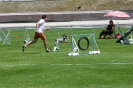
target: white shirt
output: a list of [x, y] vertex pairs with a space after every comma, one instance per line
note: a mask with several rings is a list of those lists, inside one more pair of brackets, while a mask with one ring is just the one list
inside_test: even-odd
[[40, 19], [39, 22], [39, 24], [38, 29], [35, 30], [36, 32], [43, 33], [43, 32], [45, 28], [45, 20], [44, 19]]

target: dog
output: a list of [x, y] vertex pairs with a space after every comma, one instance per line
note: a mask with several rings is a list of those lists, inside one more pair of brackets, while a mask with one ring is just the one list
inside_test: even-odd
[[54, 47], [53, 51], [55, 51], [59, 50], [59, 43], [62, 43], [67, 41], [68, 40], [68, 36], [65, 35], [67, 34], [63, 34], [63, 36], [64, 37], [55, 39], [54, 43]]

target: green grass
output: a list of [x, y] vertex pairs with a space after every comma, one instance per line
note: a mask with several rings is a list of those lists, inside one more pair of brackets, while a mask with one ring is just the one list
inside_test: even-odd
[[[43, 48], [43, 43], [40, 38], [35, 45], [34, 44], [26, 48], [25, 52], [22, 52], [21, 49], [23, 44], [24, 38], [11, 38], [11, 45], [2, 45], [2, 41], [0, 41], [0, 87], [3, 88], [133, 88], [133, 59], [132, 61], [133, 55], [133, 45], [127, 45], [119, 44], [115, 43], [116, 39], [98, 39], [99, 32], [103, 29], [97, 29], [96, 27], [95, 32], [95, 37], [101, 53], [100, 55], [95, 55], [73, 56], [67, 56], [67, 54], [71, 52], [71, 45], [70, 43], [66, 44], [60, 44], [60, 51], [56, 52], [53, 51], [49, 53], [46, 53], [44, 47]], [[54, 41], [58, 36], [59, 32], [61, 36], [64, 32], [69, 38], [71, 41], [71, 31], [68, 29], [60, 29], [58, 34], [58, 30], [51, 29], [51, 30], [45, 32], [46, 35], [48, 40], [48, 44], [50, 48], [53, 48]], [[79, 28], [81, 29], [74, 29], [73, 32], [75, 34], [81, 34], [92, 33], [92, 29], [85, 29]], [[11, 30], [11, 37], [14, 36], [24, 36], [24, 30]], [[28, 32], [32, 39], [34, 35], [34, 30], [28, 30]], [[123, 28], [121, 33], [123, 33], [128, 30], [124, 28]], [[84, 53], [88, 52], [88, 50], [83, 52]], [[3, 31], [6, 32], [8, 31]]]

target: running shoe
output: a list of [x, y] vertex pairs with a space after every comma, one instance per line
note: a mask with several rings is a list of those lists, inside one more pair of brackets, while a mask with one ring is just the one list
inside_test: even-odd
[[22, 49], [23, 53], [26, 48], [25, 46], [22, 46]]
[[52, 50], [49, 49], [47, 50], [46, 51], [46, 52], [50, 52]]

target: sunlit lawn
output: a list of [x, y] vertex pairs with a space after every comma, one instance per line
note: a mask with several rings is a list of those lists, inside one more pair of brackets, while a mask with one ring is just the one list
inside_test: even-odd
[[[34, 44], [26, 48], [25, 52], [22, 52], [23, 41], [25, 40], [24, 35], [24, 30], [11, 30], [11, 45], [8, 44], [2, 45], [3, 41], [0, 41], [0, 87], [3, 88], [132, 88], [133, 86], [133, 45], [129, 45], [119, 44], [115, 43], [116, 39], [98, 39], [99, 35], [99, 34], [102, 29], [98, 28], [93, 29], [93, 28], [84, 29], [84, 28], [73, 29], [73, 30], [60, 28], [59, 30], [53, 28], [52, 30], [46, 31], [45, 32], [48, 41], [48, 45], [50, 49], [53, 49], [54, 45], [54, 41], [60, 34], [60, 37], [64, 34], [68, 35], [69, 39], [68, 43], [66, 43], [60, 44], [60, 50], [56, 52], [52, 51], [48, 53], [46, 53], [43, 45], [43, 43], [40, 38], [35, 45]], [[95, 38], [98, 45], [98, 47], [101, 52], [101, 54], [97, 55], [91, 55], [87, 54], [90, 50], [82, 51], [80, 49], [79, 53], [84, 53], [87, 55], [75, 56], [68, 56], [68, 53], [70, 53], [72, 49], [71, 42], [71, 33], [76, 34], [89, 34], [94, 33], [95, 30]], [[34, 35], [34, 30], [27, 30], [31, 38], [32, 39]], [[23, 36], [20, 38], [12, 38], [15, 36]], [[80, 36], [77, 36], [75, 40], [77, 41], [78, 40]], [[122, 29], [123, 33], [127, 29]], [[90, 38], [90, 45], [92, 41]], [[4, 30], [5, 34], [7, 31]]]

